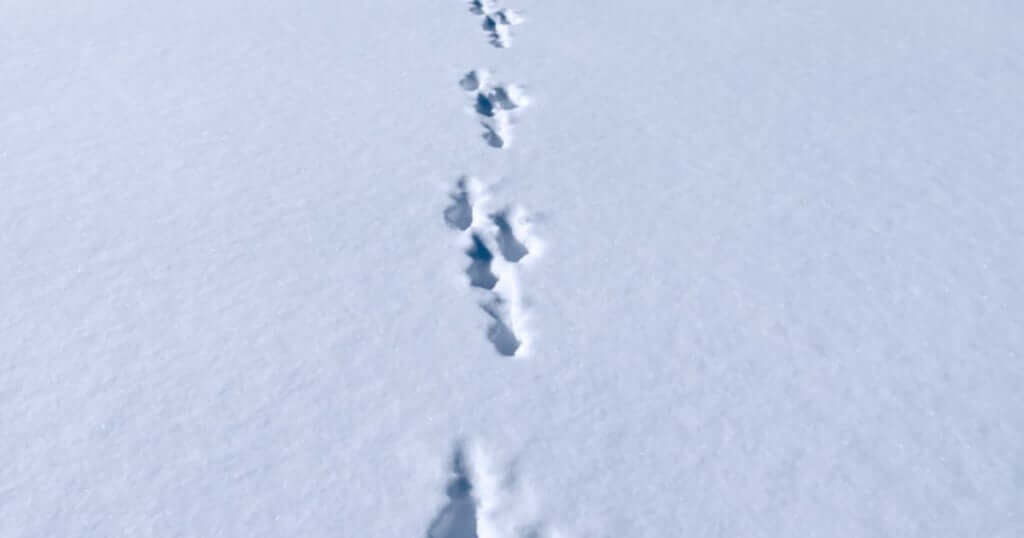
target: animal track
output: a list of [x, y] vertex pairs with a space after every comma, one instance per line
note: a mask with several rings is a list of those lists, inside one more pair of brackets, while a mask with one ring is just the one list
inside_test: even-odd
[[479, 15], [483, 15], [494, 8], [495, 0], [470, 0], [468, 3], [470, 12]]
[[[506, 356], [523, 356], [527, 354], [527, 340], [524, 327], [525, 316], [518, 285], [518, 263], [531, 252], [525, 231], [528, 220], [523, 212], [514, 208], [506, 207], [492, 213], [485, 211], [487, 197], [479, 182], [471, 178], [461, 178], [450, 195], [451, 205], [443, 211], [444, 220], [452, 228], [460, 232], [465, 243], [464, 253], [471, 259], [465, 271], [470, 287], [481, 289], [485, 294], [480, 306], [492, 320], [486, 335], [499, 354]], [[509, 147], [515, 117], [529, 104], [529, 98], [519, 85], [495, 83], [490, 71], [479, 69], [465, 73], [458, 85], [472, 96], [472, 107], [483, 128], [482, 138], [491, 147], [502, 149]], [[511, 43], [511, 27], [524, 21], [516, 11], [501, 7], [500, 0], [469, 0], [469, 10], [480, 17], [482, 26], [494, 47], [507, 48]]]
[[509, 323], [509, 316], [500, 297], [495, 297], [491, 303], [485, 303], [481, 305], [482, 309], [493, 319], [492, 323], [487, 332], [487, 336], [499, 353], [504, 356], [515, 356], [522, 344]]
[[497, 474], [491, 469], [484, 452], [476, 445], [466, 445], [460, 442], [455, 445], [451, 459], [449, 480], [446, 486], [447, 502], [428, 527], [426, 538], [554, 538], [554, 534], [537, 516], [538, 511], [513, 467]]
[[494, 288], [498, 281], [498, 277], [492, 272], [491, 266], [494, 256], [487, 247], [479, 234], [473, 233], [471, 237], [472, 244], [466, 253], [472, 261], [471, 265], [466, 269], [466, 273], [469, 277], [471, 286], [491, 290]]
[[452, 205], [447, 208], [444, 213], [445, 221], [452, 227], [459, 230], [464, 231], [468, 229], [472, 223], [472, 206], [470, 205], [468, 188], [466, 178], [461, 178], [456, 185], [456, 190], [450, 194]]
[[500, 355], [507, 356], [525, 356], [527, 336], [524, 325], [526, 317], [518, 283], [518, 267], [521, 261], [531, 253], [531, 244], [536, 243], [527, 235], [529, 219], [525, 212], [516, 207], [504, 207], [491, 213], [487, 210], [489, 203], [486, 191], [477, 179], [461, 178], [450, 195], [451, 205], [444, 210], [444, 221], [452, 228], [459, 231], [466, 242], [465, 253], [471, 261], [465, 270], [470, 287], [485, 290], [480, 305], [492, 320], [486, 335]]
[[470, 12], [482, 18], [481, 26], [488, 36], [490, 44], [498, 48], [507, 48], [511, 46], [511, 27], [520, 24], [524, 21], [523, 17], [513, 10], [500, 7], [500, 2], [496, 0], [470, 0], [469, 5]]
[[513, 122], [513, 114], [529, 104], [529, 98], [521, 87], [515, 84], [505, 85], [492, 83], [490, 73], [484, 70], [475, 70], [466, 74], [459, 82], [460, 87], [473, 95], [473, 107], [484, 129], [483, 138], [490, 146], [501, 149], [507, 147], [511, 137], [511, 129]]
[[466, 91], [470, 92], [479, 90], [481, 87], [489, 81], [490, 76], [489, 72], [482, 70], [473, 70], [466, 74], [460, 81], [460, 86]]
[[497, 237], [497, 242], [500, 250], [504, 258], [511, 262], [518, 262], [530, 252], [523, 243], [515, 237], [514, 231], [509, 220], [509, 210], [506, 209], [492, 215], [491, 218], [498, 230]]
[[477, 504], [473, 497], [473, 486], [467, 473], [464, 453], [461, 445], [457, 445], [452, 458], [451, 478], [445, 490], [449, 500], [447, 504], [434, 519], [428, 529], [427, 538], [478, 538], [477, 529]]

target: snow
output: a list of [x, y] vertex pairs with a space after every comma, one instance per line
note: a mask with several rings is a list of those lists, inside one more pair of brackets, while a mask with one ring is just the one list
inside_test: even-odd
[[[0, 2], [0, 186], [0, 536], [146, 536], [544, 538], [707, 536], [1010, 537], [1024, 535], [1024, 361], [1024, 90], [1022, 6], [1006, 1], [684, 2], [435, 2], [49, 0]], [[484, 256], [468, 255], [475, 233], [489, 253], [493, 285], [473, 286], [467, 270]]]

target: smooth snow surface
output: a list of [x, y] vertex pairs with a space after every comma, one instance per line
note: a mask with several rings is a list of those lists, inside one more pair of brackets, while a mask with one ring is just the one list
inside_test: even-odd
[[1006, 0], [562, 1], [5, 0], [0, 9], [0, 537], [526, 538], [821, 537], [1024, 537], [1024, 4]]

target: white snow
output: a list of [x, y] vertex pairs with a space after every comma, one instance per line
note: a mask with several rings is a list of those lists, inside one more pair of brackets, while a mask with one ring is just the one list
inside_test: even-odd
[[[1024, 535], [1024, 64], [1023, 3], [939, 0], [554, 2], [186, 0], [176, 2], [15, 0], [0, 5], [0, 537], [150, 536], [510, 538], [825, 537], [1016, 537]], [[469, 250], [475, 233], [490, 253], [494, 286], [471, 286]], [[496, 118], [483, 115], [474, 99], [483, 95]]]

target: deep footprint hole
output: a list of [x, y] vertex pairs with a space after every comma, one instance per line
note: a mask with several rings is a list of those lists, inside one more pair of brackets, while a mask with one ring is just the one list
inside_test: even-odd
[[476, 112], [481, 115], [487, 117], [494, 117], [495, 102], [490, 97], [483, 92], [477, 94], [475, 105]]
[[505, 260], [515, 263], [518, 262], [530, 252], [524, 243], [517, 239], [509, 220], [507, 211], [503, 211], [491, 216], [492, 221], [498, 229], [497, 241], [499, 250]]
[[481, 305], [485, 312], [494, 320], [488, 330], [487, 337], [492, 343], [499, 354], [509, 357], [513, 357], [520, 348], [522, 344], [512, 329], [505, 320], [500, 310], [500, 305]]
[[471, 286], [490, 290], [494, 288], [498, 281], [498, 277], [491, 271], [491, 266], [494, 256], [480, 237], [475, 232], [471, 238], [472, 243], [466, 253], [472, 260], [470, 266], [466, 269], [466, 273], [470, 280]]
[[489, 146], [499, 149], [505, 148], [506, 142], [493, 127], [485, 123], [482, 124], [486, 131], [482, 134], [482, 138], [486, 141]]
[[474, 70], [466, 74], [459, 82], [461, 88], [467, 91], [475, 91], [481, 88], [483, 76], [480, 72]]
[[505, 110], [515, 110], [519, 105], [514, 101], [506, 88], [502, 87], [495, 88], [490, 97], [493, 109], [494, 104]]
[[448, 502], [437, 515], [431, 523], [426, 534], [427, 538], [478, 538], [477, 527], [477, 509], [476, 502], [471, 495], [473, 487], [464, 467], [464, 457], [461, 447], [457, 446], [453, 457], [452, 470], [452, 477], [446, 489]]
[[472, 207], [469, 198], [464, 179], [459, 181], [456, 192], [449, 195], [453, 204], [444, 210], [444, 219], [449, 226], [460, 231], [466, 231], [472, 224]]

